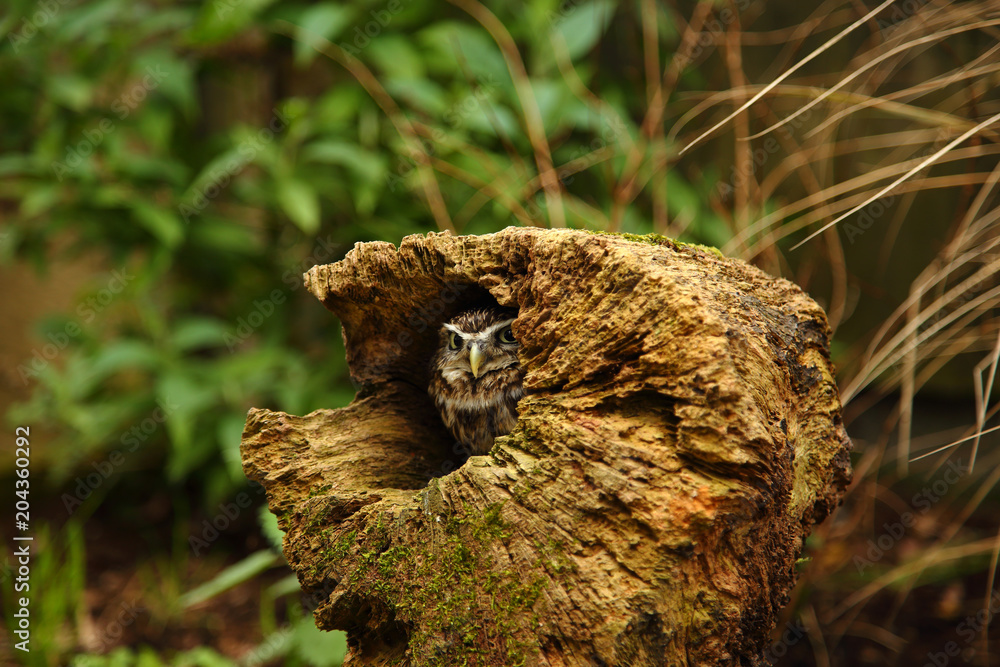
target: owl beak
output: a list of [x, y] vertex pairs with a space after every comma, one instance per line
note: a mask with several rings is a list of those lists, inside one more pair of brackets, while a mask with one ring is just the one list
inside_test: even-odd
[[479, 369], [484, 356], [481, 349], [477, 344], [473, 343], [470, 347], [469, 358], [471, 368], [474, 378], [478, 378], [479, 374]]

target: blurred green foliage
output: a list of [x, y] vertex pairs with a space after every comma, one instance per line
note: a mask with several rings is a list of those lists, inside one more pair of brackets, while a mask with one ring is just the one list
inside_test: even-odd
[[180, 652], [169, 659], [165, 659], [148, 646], [136, 649], [120, 647], [106, 654], [83, 654], [75, 656], [70, 664], [71, 667], [237, 667], [243, 665], [282, 664], [291, 667], [339, 667], [346, 650], [345, 634], [320, 631], [309, 616], [299, 618], [291, 625], [271, 634], [254, 650], [237, 662], [208, 647], [200, 647]]
[[[748, 174], [736, 148], [716, 143], [676, 168], [675, 133], [690, 131], [748, 93], [730, 88], [772, 79], [852, 15], [800, 32], [816, 6], [734, 2], [758, 32], [745, 61], [726, 60], [718, 46], [743, 29], [726, 3], [543, 0], [527, 3], [412, 0], [365, 0], [355, 3], [258, 0], [7, 0], [0, 15], [0, 111], [5, 131], [0, 134], [0, 263], [30, 262], [43, 275], [76, 258], [101, 267], [89, 279], [63, 285], [74, 305], [36, 323], [34, 353], [9, 371], [33, 393], [6, 417], [33, 430], [33, 492], [47, 476], [63, 531], [43, 526], [36, 535], [47, 547], [34, 563], [34, 576], [47, 582], [34, 604], [35, 664], [118, 665], [231, 665], [233, 660], [207, 647], [189, 650], [119, 647], [105, 655], [76, 655], [90, 571], [83, 523], [95, 513], [124, 540], [164, 529], [146, 525], [139, 507], [158, 494], [169, 498], [174, 543], [135, 567], [161, 630], [198, 603], [261, 574], [277, 557], [255, 545], [228, 559], [226, 539], [212, 545], [214, 561], [189, 548], [190, 526], [246, 490], [238, 449], [247, 408], [255, 405], [298, 414], [347, 404], [354, 397], [337, 322], [302, 287], [301, 274], [313, 265], [339, 260], [355, 241], [388, 240], [445, 228], [476, 235], [516, 224], [667, 234], [691, 242], [722, 246], [742, 224], [744, 257], [770, 256], [771, 268], [795, 279], [843, 322], [833, 349], [842, 358], [905, 297], [961, 204], [958, 191], [918, 205], [887, 232], [884, 249], [876, 231], [844, 249], [832, 242], [835, 271], [812, 266], [823, 251], [813, 247], [794, 261], [779, 252], [804, 210], [822, 218], [827, 202], [842, 198], [836, 185], [896, 157], [897, 139], [883, 140], [878, 127], [902, 128], [899, 117], [855, 114], [828, 137], [754, 152]], [[292, 665], [336, 665], [346, 649], [343, 633], [320, 633], [298, 603], [298, 581], [287, 578], [264, 587], [259, 611], [262, 640], [252, 658]], [[861, 93], [876, 97], [900, 86], [922, 84], [959, 62], [972, 63], [976, 40], [964, 39], [943, 58], [932, 49], [918, 66], [887, 65]], [[873, 64], [877, 50], [858, 56], [860, 43], [890, 38], [899, 26], [877, 24], [878, 34], [854, 35], [804, 70], [798, 83], [829, 86], [856, 59]], [[839, 537], [815, 552], [835, 564], [811, 568], [840, 596], [854, 580]], [[800, 105], [797, 92], [755, 105], [756, 121], [769, 123]], [[682, 30], [713, 5], [685, 64], [673, 69]], [[265, 507], [257, 529], [274, 545], [280, 532]], [[546, 197], [543, 176], [549, 158], [558, 179], [559, 197]], [[954, 85], [975, 96], [996, 86], [954, 77]], [[208, 581], [191, 576], [197, 561], [216, 575]], [[864, 573], [866, 581], [896, 564], [889, 559]], [[749, 228], [768, 216], [779, 235]], [[936, 579], [962, 575], [942, 567], [930, 572]], [[663, 80], [660, 118], [653, 81]], [[971, 2], [945, 8], [964, 15]], [[851, 316], [856, 304], [874, 316]], [[467, 10], [496, 17], [482, 23]], [[911, 138], [915, 150], [934, 139]], [[785, 204], [812, 195], [800, 209]]]
[[[481, 234], [512, 224], [548, 224], [522, 93], [501, 50], [488, 30], [454, 7], [418, 0], [353, 4], [218, 0], [211, 2], [51, 2], [15, 0], [2, 23], [9, 36], [0, 52], [0, 110], [10, 131], [0, 136], [0, 197], [10, 210], [2, 256], [32, 259], [41, 270], [69, 255], [99, 252], [109, 270], [89, 284], [72, 286], [79, 306], [72, 312], [54, 314], [38, 329], [38, 340], [52, 347], [19, 365], [18, 376], [36, 387], [33, 398], [10, 415], [20, 423], [39, 423], [58, 436], [48, 458], [55, 480], [66, 481], [90, 462], [121, 450], [124, 470], [161, 468], [174, 486], [195, 478], [209, 507], [243, 483], [237, 447], [247, 407], [264, 406], [299, 414], [352, 399], [337, 326], [302, 290], [300, 274], [314, 264], [336, 261], [355, 240], [390, 239], [437, 228], [426, 197], [428, 177], [439, 187], [448, 222], [460, 232]], [[603, 229], [615, 196], [607, 170], [622, 170], [646, 102], [639, 73], [592, 66], [588, 61], [614, 18], [626, 27], [638, 21], [635, 7], [605, 2], [547, 2], [492, 6], [523, 54], [531, 90], [557, 165], [575, 165], [560, 172], [568, 224]], [[719, 244], [726, 228], [704, 202], [714, 182], [694, 186], [670, 174], [672, 214], [700, 222], [688, 230], [688, 240]], [[649, 233], [651, 199], [641, 197], [624, 212], [620, 231]], [[572, 89], [571, 81], [601, 90], [600, 101]], [[379, 90], [353, 75], [370, 71]], [[643, 165], [637, 178], [648, 179], [656, 165]], [[416, 163], [427, 160], [434, 166], [430, 178]], [[677, 38], [663, 19], [666, 41]], [[600, 47], [635, 50], [634, 43]], [[350, 72], [331, 58], [349, 61]]]
[[[32, 604], [29, 610], [30, 637], [42, 640], [24, 645], [38, 650], [23, 653], [24, 664], [32, 667], [50, 665], [50, 658], [73, 650], [74, 635], [67, 629], [75, 626], [85, 613], [83, 597], [85, 586], [85, 557], [82, 525], [71, 521], [58, 532], [43, 524], [31, 543], [18, 543], [19, 548], [26, 544], [33, 555], [30, 580], [19, 573], [20, 562], [16, 559], [0, 569], [0, 598], [5, 609], [23, 609], [14, 601], [31, 595]], [[22, 628], [13, 614], [4, 614], [4, 623], [8, 636], [15, 642], [23, 641], [25, 636], [19, 636], [14, 632]], [[34, 582], [45, 582], [41, 586]]]
[[[668, 140], [639, 131], [647, 106], [639, 44], [626, 37], [639, 29], [639, 6], [598, 0], [489, 3], [523, 58], [523, 75], [488, 30], [458, 7], [428, 0], [372, 0], [356, 3], [249, 0], [10, 0], [0, 22], [6, 38], [0, 46], [0, 117], [0, 201], [6, 222], [0, 241], [0, 262], [30, 261], [42, 275], [65, 260], [96, 258], [104, 268], [87, 281], [65, 285], [77, 306], [41, 320], [34, 333], [38, 346], [13, 372], [33, 393], [6, 416], [47, 441], [34, 460], [36, 476], [43, 468], [69, 514], [82, 520], [99, 510], [122, 516], [158, 490], [170, 494], [179, 523], [198, 508], [208, 512], [245, 486], [238, 450], [246, 410], [253, 405], [299, 414], [347, 404], [354, 397], [337, 323], [302, 287], [301, 274], [315, 264], [337, 261], [358, 240], [399, 240], [405, 235], [450, 228], [460, 233], [488, 233], [512, 224], [550, 224], [533, 128], [547, 136], [563, 193], [559, 218], [575, 228], [605, 229], [620, 198], [615, 179], [637, 145], [636, 183], [665, 178], [649, 195], [641, 188], [614, 227], [629, 233], [655, 232], [651, 212], [657, 202], [686, 222], [685, 240], [718, 245], [728, 237], [727, 227], [705, 202], [716, 181], [708, 177], [694, 184], [662, 168]], [[325, 665], [315, 653], [343, 635], [308, 636], [311, 619], [294, 624], [299, 660]], [[163, 664], [149, 649], [120, 649], [104, 657], [81, 657], [75, 665]], [[231, 662], [207, 649], [181, 654], [173, 664], [219, 665]], [[676, 45], [677, 37], [665, 9], [659, 22], [664, 43]], [[79, 576], [81, 551], [64, 565]]]

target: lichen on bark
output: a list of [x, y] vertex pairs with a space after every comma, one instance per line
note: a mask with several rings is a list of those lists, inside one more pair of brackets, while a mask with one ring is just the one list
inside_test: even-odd
[[[263, 483], [285, 535], [284, 552], [305, 590], [326, 596], [314, 614], [320, 627], [348, 631], [349, 664], [478, 665], [674, 665], [759, 664], [776, 615], [794, 582], [796, 560], [812, 527], [835, 507], [849, 479], [849, 447], [829, 358], [827, 321], [821, 309], [795, 285], [713, 252], [660, 237], [631, 238], [577, 231], [512, 228], [486, 236], [407, 236], [398, 249], [387, 243], [360, 243], [340, 262], [310, 269], [305, 285], [340, 319], [357, 399], [346, 408], [296, 416], [251, 409], [242, 447], [246, 475]], [[427, 367], [441, 321], [484, 299], [519, 309], [513, 328], [526, 374], [517, 427], [487, 454], [462, 461], [426, 395]]]

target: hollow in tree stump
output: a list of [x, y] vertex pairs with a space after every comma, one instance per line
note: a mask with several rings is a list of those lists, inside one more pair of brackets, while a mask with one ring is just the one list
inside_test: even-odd
[[[836, 506], [849, 479], [849, 441], [842, 426], [838, 393], [828, 358], [828, 326], [823, 311], [795, 285], [709, 251], [663, 239], [511, 227], [493, 235], [460, 237], [444, 234], [406, 237], [398, 249], [386, 242], [359, 244], [338, 264], [313, 267], [305, 284], [342, 322], [350, 372], [360, 391], [349, 407], [296, 416], [254, 408], [248, 416], [242, 447], [245, 474], [262, 483], [285, 536], [284, 552], [305, 590], [323, 599], [314, 616], [320, 628], [347, 630], [350, 665], [757, 665], [796, 575], [794, 566], [810, 529]], [[483, 301], [519, 309], [513, 328], [526, 376], [517, 427], [486, 455], [461, 458], [425, 390], [441, 321]]]

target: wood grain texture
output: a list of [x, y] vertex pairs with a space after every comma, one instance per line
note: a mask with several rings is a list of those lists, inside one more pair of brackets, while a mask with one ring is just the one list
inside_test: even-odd
[[[398, 249], [385, 242], [359, 244], [339, 263], [315, 267], [306, 274], [306, 285], [342, 322], [350, 371], [361, 390], [351, 406], [298, 417], [256, 408], [249, 413], [242, 446], [245, 474], [265, 485], [269, 503], [286, 533], [284, 553], [305, 589], [326, 599], [314, 612], [320, 628], [348, 630], [351, 665], [759, 665], [769, 632], [795, 578], [794, 564], [812, 527], [836, 506], [850, 478], [849, 449], [830, 363], [826, 315], [800, 288], [736, 260], [657, 237], [627, 237], [568, 230], [510, 228], [496, 234], [464, 237], [441, 234], [405, 237]], [[427, 369], [441, 321], [485, 298], [520, 310], [513, 327], [526, 376], [518, 426], [487, 454], [462, 463], [426, 394]]]

